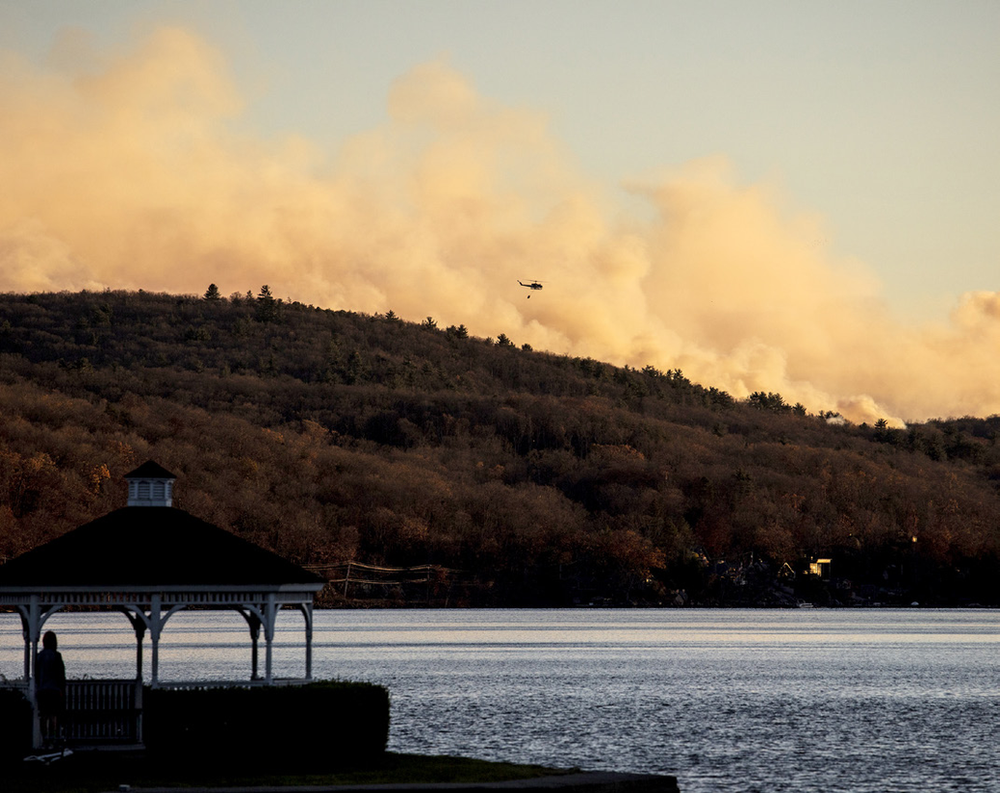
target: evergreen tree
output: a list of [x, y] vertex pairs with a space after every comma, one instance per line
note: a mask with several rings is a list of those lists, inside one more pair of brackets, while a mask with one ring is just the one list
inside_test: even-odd
[[204, 295], [204, 299], [208, 301], [219, 301], [222, 297], [218, 287], [215, 283], [211, 283]]
[[261, 288], [260, 294], [257, 297], [255, 317], [259, 322], [272, 322], [277, 320], [278, 316], [278, 302], [272, 295], [268, 285], [264, 284]]

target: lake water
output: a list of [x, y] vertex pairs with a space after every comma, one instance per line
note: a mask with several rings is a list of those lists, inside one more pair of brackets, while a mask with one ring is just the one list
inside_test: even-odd
[[[1000, 610], [620, 610], [572, 610], [317, 611], [314, 641], [314, 676], [381, 682], [389, 689], [392, 703], [391, 751], [426, 754], [447, 754], [548, 765], [676, 775], [683, 793], [846, 791], [850, 792], [1000, 791]], [[249, 638], [243, 619], [233, 613], [183, 612], [169, 619], [161, 646], [160, 673], [163, 680], [248, 678]], [[124, 616], [110, 614], [56, 615], [45, 626], [58, 632], [70, 677], [128, 677], [134, 674], [134, 640]], [[304, 670], [302, 618], [294, 611], [282, 612], [275, 655], [275, 674], [298, 677]], [[0, 674], [18, 678], [23, 663], [19, 621], [11, 614], [0, 614]]]

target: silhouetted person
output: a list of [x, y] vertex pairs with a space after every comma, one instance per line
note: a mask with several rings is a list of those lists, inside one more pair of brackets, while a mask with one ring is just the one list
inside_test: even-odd
[[59, 737], [59, 721], [64, 709], [65, 697], [65, 666], [61, 655], [57, 650], [57, 638], [55, 632], [47, 631], [43, 637], [43, 649], [37, 654], [35, 668], [36, 697], [43, 740], [48, 743]]

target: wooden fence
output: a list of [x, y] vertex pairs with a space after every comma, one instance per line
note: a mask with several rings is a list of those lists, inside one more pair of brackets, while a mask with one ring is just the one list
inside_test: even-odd
[[452, 587], [465, 577], [462, 572], [437, 565], [422, 565], [407, 567], [392, 567], [372, 565], [350, 561], [325, 565], [303, 565], [308, 569], [326, 578], [330, 585], [336, 586], [340, 595], [349, 599], [353, 587], [356, 598], [363, 592], [369, 594], [375, 591], [385, 591], [395, 588], [408, 594], [408, 599], [430, 602], [433, 598], [446, 600]]

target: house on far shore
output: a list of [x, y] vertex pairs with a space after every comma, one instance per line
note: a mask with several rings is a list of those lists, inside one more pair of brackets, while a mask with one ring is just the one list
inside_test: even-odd
[[809, 573], [816, 576], [823, 581], [829, 581], [831, 576], [832, 559], [828, 558], [817, 558], [810, 563], [809, 568]]
[[[191, 685], [177, 682], [163, 683], [159, 678], [159, 643], [170, 616], [187, 608], [231, 610], [241, 613], [249, 626], [251, 666], [249, 681], [197, 681], [199, 685], [267, 685], [304, 683], [312, 679], [313, 600], [326, 581], [279, 556], [173, 506], [174, 475], [151, 460], [127, 474], [128, 505], [71, 531], [0, 566], [0, 609], [19, 613], [24, 637], [23, 678], [6, 681], [5, 686], [20, 689], [31, 703], [34, 713], [32, 746], [42, 746], [35, 697], [35, 661], [46, 621], [56, 612], [80, 609], [122, 612], [136, 638], [136, 675], [128, 680], [67, 680], [64, 735], [69, 743], [142, 743], [142, 685], [161, 687]], [[281, 609], [298, 610], [304, 619], [305, 649], [303, 678], [279, 680], [272, 675], [273, 640], [276, 620]], [[144, 639], [148, 633], [150, 644], [148, 680], [144, 670]], [[264, 664], [260, 670], [258, 647], [261, 632], [264, 638]]]

